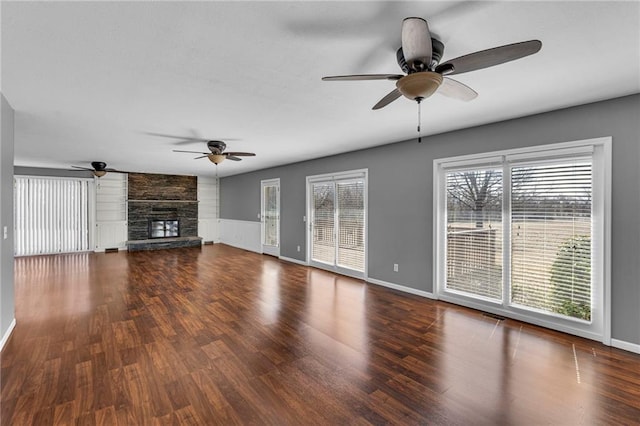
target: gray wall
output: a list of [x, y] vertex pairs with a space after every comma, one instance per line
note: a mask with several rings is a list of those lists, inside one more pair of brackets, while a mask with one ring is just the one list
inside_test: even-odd
[[[0, 93], [0, 114], [1, 118], [0, 137], [0, 338], [4, 336], [14, 318], [14, 290], [13, 273], [14, 269], [13, 246], [14, 236], [13, 227], [13, 171], [14, 149], [14, 112], [2, 93]], [[8, 230], [8, 238], [3, 240], [2, 229], [5, 225]]]
[[92, 172], [79, 170], [78, 171], [70, 170], [59, 169], [45, 168], [27, 167], [21, 166], [14, 166], [14, 175], [33, 176], [56, 177], [90, 178], [94, 178]]
[[[414, 140], [220, 179], [220, 218], [255, 221], [260, 210], [260, 179], [281, 178], [281, 256], [305, 260], [305, 252], [296, 252], [296, 246], [305, 247], [305, 227], [302, 219], [305, 214], [305, 176], [363, 168], [369, 168], [369, 239], [368, 243], [369, 277], [429, 292], [434, 291], [432, 279], [433, 160], [437, 158], [607, 136], [613, 137], [612, 206], [612, 338], [640, 345], [640, 179], [640, 94], [620, 98], [458, 131], [427, 137], [420, 145]], [[399, 263], [399, 272], [393, 272], [393, 263]]]

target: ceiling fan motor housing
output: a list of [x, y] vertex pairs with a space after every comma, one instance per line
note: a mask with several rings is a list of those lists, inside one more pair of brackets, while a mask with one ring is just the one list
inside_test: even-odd
[[[440, 61], [443, 55], [444, 49], [444, 44], [440, 41], [434, 38], [431, 38], [432, 46], [432, 64], [430, 64], [430, 69], [435, 67]], [[397, 62], [403, 72], [407, 74], [415, 72], [410, 68], [405, 59], [404, 54], [401, 46], [396, 52], [396, 56]]]
[[103, 171], [105, 170], [107, 165], [106, 164], [105, 162], [92, 162], [91, 164], [95, 171]]
[[207, 146], [213, 154], [221, 154], [226, 148], [226, 144], [222, 141], [214, 140], [212, 140], [207, 142]]
[[430, 96], [437, 90], [442, 83], [443, 79], [442, 75], [435, 72], [427, 71], [423, 72], [417, 72], [403, 77], [396, 82], [397, 89], [406, 97], [411, 100], [421, 100]]

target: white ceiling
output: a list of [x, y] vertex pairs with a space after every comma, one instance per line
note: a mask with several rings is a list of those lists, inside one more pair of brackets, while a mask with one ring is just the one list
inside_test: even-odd
[[253, 151], [258, 155], [239, 162], [227, 161], [218, 166], [220, 177], [416, 137], [417, 105], [403, 97], [382, 110], [372, 112], [371, 107], [394, 87], [391, 81], [321, 82], [321, 76], [357, 73], [400, 73], [394, 53], [399, 45], [402, 18], [418, 15], [428, 20], [432, 32], [445, 43], [444, 60], [475, 51], [529, 39], [540, 39], [544, 45], [538, 54], [507, 64], [455, 77], [481, 94], [468, 104], [436, 95], [423, 102], [423, 134], [433, 134], [640, 92], [640, 6], [639, 2], [297, 2], [2, 2], [2, 92], [16, 111], [15, 136], [15, 165], [66, 168], [99, 160], [121, 170], [164, 173], [214, 175], [216, 167], [206, 159], [193, 160], [192, 154], [173, 153], [171, 149], [206, 150], [204, 144], [177, 144], [177, 140], [148, 135], [158, 133], [224, 139], [231, 151]]

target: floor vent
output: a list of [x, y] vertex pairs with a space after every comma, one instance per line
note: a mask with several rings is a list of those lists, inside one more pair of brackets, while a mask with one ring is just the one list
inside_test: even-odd
[[204, 245], [212, 245], [215, 243], [212, 241], [206, 241], [205, 240]]
[[117, 248], [106, 248], [105, 251], [105, 253], [116, 253], [120, 250]]

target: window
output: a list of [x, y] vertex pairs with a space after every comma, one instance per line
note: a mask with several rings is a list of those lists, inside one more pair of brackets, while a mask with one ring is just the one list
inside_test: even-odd
[[67, 178], [49, 178], [16, 176], [14, 180], [15, 214], [15, 252], [16, 256], [55, 253], [85, 251], [89, 250], [89, 195], [91, 180]]
[[598, 340], [608, 341], [609, 312], [604, 302], [609, 291], [605, 230], [608, 220], [610, 176], [606, 165], [610, 163], [610, 138], [439, 160], [434, 161], [435, 171], [436, 280], [438, 296], [444, 300], [508, 316]]

